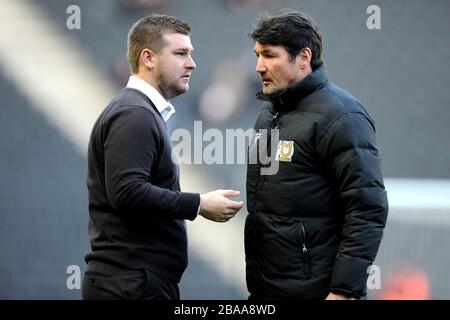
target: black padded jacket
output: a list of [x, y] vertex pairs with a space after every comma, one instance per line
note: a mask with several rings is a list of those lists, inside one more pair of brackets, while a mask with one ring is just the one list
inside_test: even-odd
[[[251, 295], [257, 298], [280, 299], [302, 298], [323, 299], [329, 292], [342, 293], [359, 298], [365, 295], [369, 267], [375, 259], [382, 237], [388, 213], [388, 202], [383, 180], [379, 153], [377, 148], [374, 122], [360, 103], [347, 92], [328, 81], [325, 65], [323, 64], [308, 76], [278, 96], [270, 98], [263, 106], [255, 125], [256, 133], [278, 129], [280, 143], [276, 152], [265, 139], [252, 139], [249, 148], [249, 163], [247, 169], [247, 206], [249, 214], [245, 226], [245, 245], [247, 286]], [[260, 152], [266, 148], [273, 161], [265, 165], [260, 162], [252, 163], [250, 155], [256, 147]], [[278, 168], [275, 174], [264, 174], [263, 167], [272, 166], [276, 156]]]

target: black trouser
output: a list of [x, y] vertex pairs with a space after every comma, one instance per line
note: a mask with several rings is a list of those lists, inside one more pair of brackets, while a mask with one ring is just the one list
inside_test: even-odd
[[82, 296], [84, 300], [115, 300], [120, 299], [135, 300], [139, 299], [146, 300], [180, 300], [178, 284], [176, 281], [162, 274], [154, 272], [144, 268], [138, 269], [123, 269], [107, 264], [102, 263], [95, 261], [90, 261], [84, 276], [82, 286]]
[[[299, 298], [273, 298], [267, 297], [257, 296], [253, 294], [250, 294], [248, 298], [249, 301], [264, 300], [285, 300], [283, 299], [290, 300], [299, 300]], [[367, 300], [367, 295], [364, 295], [359, 298], [355, 299], [358, 300]], [[318, 299], [313, 299], [316, 300], [323, 300], [326, 298], [316, 298]]]

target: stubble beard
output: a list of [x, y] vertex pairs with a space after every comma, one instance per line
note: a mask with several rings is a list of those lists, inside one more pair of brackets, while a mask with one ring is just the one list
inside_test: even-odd
[[172, 78], [165, 73], [161, 71], [158, 78], [160, 89], [163, 95], [166, 100], [169, 100], [184, 93], [188, 91], [189, 87], [187, 83], [184, 87], [180, 83], [181, 78], [176, 79]]
[[281, 93], [283, 90], [272, 85], [265, 87], [263, 83], [263, 94], [269, 97], [275, 96]]

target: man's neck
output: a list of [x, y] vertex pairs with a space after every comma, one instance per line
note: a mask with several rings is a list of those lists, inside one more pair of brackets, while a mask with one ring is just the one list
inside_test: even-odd
[[136, 77], [144, 81], [149, 84], [154, 88], [164, 97], [157, 83], [149, 73], [145, 73], [139, 72], [137, 73], [132, 73], [132, 76]]

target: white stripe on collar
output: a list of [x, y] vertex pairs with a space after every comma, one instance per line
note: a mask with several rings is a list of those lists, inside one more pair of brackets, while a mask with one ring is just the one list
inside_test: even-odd
[[127, 84], [126, 87], [135, 89], [145, 94], [152, 102], [163, 118], [167, 122], [171, 115], [175, 113], [175, 109], [171, 103], [164, 99], [160, 93], [151, 85], [145, 81], [133, 75], [131, 75]]

